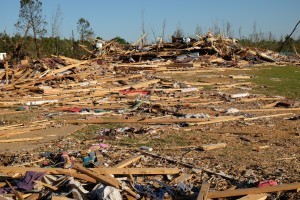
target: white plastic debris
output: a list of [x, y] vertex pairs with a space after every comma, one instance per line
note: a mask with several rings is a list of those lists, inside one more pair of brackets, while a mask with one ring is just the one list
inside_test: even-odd
[[153, 151], [153, 148], [145, 146], [141, 146], [140, 148], [141, 150], [150, 151], [148, 152]]
[[48, 103], [54, 103], [59, 101], [57, 100], [40, 100], [42, 101], [37, 101], [27, 102], [26, 105], [40, 105]]
[[100, 200], [122, 200], [122, 197], [119, 191], [119, 190], [114, 187], [110, 186], [105, 186], [101, 184], [97, 184], [99, 185], [96, 185], [91, 193], [91, 199]]
[[233, 98], [239, 98], [251, 96], [250, 95], [249, 93], [239, 93], [237, 94], [231, 94], [230, 97]]
[[231, 114], [238, 113], [239, 111], [239, 109], [234, 108], [230, 108], [226, 110], [226, 113]]
[[181, 92], [186, 93], [184, 92], [189, 92], [198, 91], [198, 88], [183, 88], [182, 87]]

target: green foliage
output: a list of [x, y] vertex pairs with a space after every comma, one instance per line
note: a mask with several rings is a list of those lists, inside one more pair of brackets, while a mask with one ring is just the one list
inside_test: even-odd
[[127, 41], [119, 36], [116, 36], [116, 37], [111, 40], [113, 40], [119, 43], [120, 44], [129, 44]]

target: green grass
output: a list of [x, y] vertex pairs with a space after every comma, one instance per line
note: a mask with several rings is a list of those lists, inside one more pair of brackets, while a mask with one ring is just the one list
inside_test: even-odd
[[263, 67], [256, 67], [251, 71], [247, 72], [247, 74], [254, 75], [255, 77], [249, 80], [257, 84], [257, 87], [254, 88], [254, 92], [263, 93], [267, 95], [278, 95], [283, 96], [290, 99], [299, 100], [300, 98], [300, 67], [294, 66], [265, 66]]

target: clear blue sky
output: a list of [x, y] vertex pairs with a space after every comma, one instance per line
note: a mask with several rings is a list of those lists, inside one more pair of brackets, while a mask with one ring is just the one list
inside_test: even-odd
[[[230, 22], [234, 29], [235, 37], [239, 36], [238, 32], [240, 25], [242, 28], [242, 34], [246, 36], [252, 33], [254, 21], [256, 22], [257, 30], [266, 33], [270, 31], [278, 37], [289, 34], [297, 22], [300, 18], [300, 0], [216, 0], [212, 1], [208, 0], [204, 1], [200, 0], [108, 0], [43, 0], [43, 12], [48, 22], [48, 28], [50, 28], [52, 14], [56, 11], [57, 5], [60, 5], [63, 16], [61, 31], [63, 37], [70, 37], [72, 29], [77, 37], [76, 25], [77, 22], [80, 17], [86, 18], [91, 24], [96, 36], [100, 36], [107, 40], [119, 35], [129, 41], [135, 41], [141, 36], [142, 12], [144, 13], [144, 20], [146, 32], [148, 33], [148, 40], [153, 40], [152, 29], [158, 37], [162, 31], [162, 25], [165, 18], [166, 21], [166, 36], [170, 36], [179, 25], [186, 35], [194, 35], [197, 23], [206, 31], [215, 24], [219, 25], [222, 30], [224, 23]], [[19, 0], [1, 0], [0, 23], [0, 32], [5, 30], [11, 34], [17, 33], [14, 25], [18, 19], [19, 5]], [[300, 26], [294, 36], [297, 38], [300, 36]]]

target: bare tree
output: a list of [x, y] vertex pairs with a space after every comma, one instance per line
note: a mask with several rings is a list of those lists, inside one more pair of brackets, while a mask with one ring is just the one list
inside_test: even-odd
[[257, 31], [257, 25], [256, 20], [253, 25], [253, 26], [252, 41], [256, 44], [257, 43], [259, 39]]
[[163, 41], [164, 41], [165, 35], [166, 21], [166, 19], [163, 20], [162, 31], [162, 36], [161, 36]]
[[269, 31], [268, 36], [268, 41], [272, 41], [276, 39], [275, 38], [271, 31]]
[[216, 34], [217, 35], [221, 33], [221, 29], [220, 29], [218, 21], [215, 21], [213, 24], [212, 30], [213, 34]]
[[286, 36], [285, 40], [282, 44], [279, 49], [279, 53], [281, 51], [286, 43], [295, 31], [296, 30], [298, 25], [300, 24], [300, 19], [296, 24], [292, 31], [289, 35]]
[[40, 45], [38, 39], [40, 39], [40, 43], [42, 38], [46, 33], [46, 31], [45, 27], [47, 23], [46, 24], [45, 18], [42, 14], [42, 2], [39, 0], [20, 0], [20, 4], [19, 17], [18, 21], [15, 25], [16, 27], [19, 31], [23, 31], [25, 37], [29, 35], [33, 36], [36, 54], [37, 57], [40, 58]]
[[241, 41], [242, 37], [242, 26], [240, 26], [239, 29], [239, 38]]
[[[141, 23], [142, 28], [141, 26], [142, 35], [145, 35], [146, 33], [145, 29], [144, 16], [144, 9], [142, 9], [142, 25]], [[147, 42], [147, 38], [146, 37], [148, 36], [146, 36], [142, 38], [142, 46], [144, 46]]]
[[59, 47], [59, 42], [60, 31], [60, 27], [62, 23], [63, 17], [62, 18], [62, 13], [59, 5], [57, 5], [57, 7], [56, 11], [54, 15], [52, 15], [51, 30], [51, 36], [53, 41], [53, 48], [52, 52], [57, 55], [58, 55]]
[[157, 43], [157, 38], [155, 30], [154, 30], [152, 26], [151, 29], [154, 39], [155, 43]]
[[227, 37], [232, 38], [234, 37], [234, 32], [232, 28], [232, 26], [230, 22], [227, 22], [226, 25], [226, 31]]
[[195, 31], [195, 35], [198, 36], [196, 35], [200, 36], [203, 35], [203, 31], [201, 26], [198, 24], [197, 25]]
[[183, 30], [179, 24], [176, 29], [173, 34], [173, 35], [175, 38], [179, 38], [184, 37], [184, 34]]

